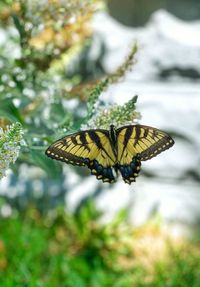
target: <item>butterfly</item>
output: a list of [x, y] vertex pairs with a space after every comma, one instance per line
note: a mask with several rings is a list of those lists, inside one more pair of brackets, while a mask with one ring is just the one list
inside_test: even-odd
[[166, 133], [158, 129], [152, 127], [141, 125], [130, 125], [121, 127], [116, 129], [114, 125], [111, 125], [109, 130], [101, 129], [94, 129], [76, 132], [76, 133], [66, 136], [58, 140], [48, 147], [45, 153], [48, 157], [71, 164], [81, 166], [86, 166], [91, 170], [91, 174], [95, 175], [97, 179], [111, 183], [115, 182], [119, 172], [120, 172], [125, 183], [130, 184], [135, 181], [140, 171], [142, 161], [148, 160], [174, 145], [174, 140]]

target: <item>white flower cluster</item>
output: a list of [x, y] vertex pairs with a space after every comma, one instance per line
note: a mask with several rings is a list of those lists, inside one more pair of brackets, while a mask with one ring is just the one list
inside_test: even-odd
[[15, 123], [9, 126], [4, 130], [0, 127], [0, 179], [5, 176], [6, 170], [9, 168], [10, 164], [15, 162], [18, 157], [20, 148], [20, 142], [22, 141], [23, 137], [23, 131], [20, 123]]
[[103, 106], [99, 106], [97, 102], [95, 103], [94, 108], [93, 116], [89, 119], [88, 118], [87, 124], [85, 124], [81, 125], [81, 130], [92, 129], [101, 128], [105, 129], [109, 129], [110, 125], [112, 124], [118, 127], [131, 124], [136, 124], [141, 118], [141, 114], [135, 110], [133, 106], [131, 101], [128, 102], [122, 106], [116, 104]]

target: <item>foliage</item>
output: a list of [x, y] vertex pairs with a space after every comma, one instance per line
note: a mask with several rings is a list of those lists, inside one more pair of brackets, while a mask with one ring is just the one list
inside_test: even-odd
[[0, 179], [4, 176], [6, 171], [9, 167], [10, 163], [14, 163], [16, 160], [19, 154], [20, 146], [21, 141], [22, 143], [22, 136], [23, 132], [20, 124], [19, 123], [15, 123], [10, 126], [4, 131], [0, 127]]
[[[89, 46], [92, 40], [92, 31], [89, 24], [92, 17], [101, 2], [100, 0], [68, 1], [47, 1], [42, 4], [38, 1], [5, 1], [1, 3], [0, 19], [6, 39], [0, 46], [0, 125], [3, 129], [8, 125], [17, 122], [21, 123], [24, 133], [24, 139], [27, 145], [22, 148], [17, 162], [18, 168], [14, 169], [17, 173], [21, 164], [25, 163], [30, 166], [35, 165], [46, 171], [49, 176], [60, 176], [58, 169], [59, 163], [55, 163], [44, 157], [44, 150], [51, 142], [69, 133], [85, 128], [103, 127], [108, 128], [111, 123], [116, 124], [117, 126], [136, 121], [140, 116], [135, 110], [136, 96], [124, 106], [106, 105], [100, 98], [102, 92], [122, 78], [127, 70], [134, 64], [137, 48], [135, 44], [124, 63], [112, 74], [100, 79], [91, 78], [89, 83], [85, 83], [86, 75], [81, 72], [81, 65], [78, 71], [71, 71], [71, 66]], [[81, 85], [84, 97], [80, 96], [76, 89]], [[88, 64], [91, 60], [87, 58], [84, 65]]]
[[76, 286], [85, 287], [104, 287], [111, 286], [122, 287], [137, 286], [141, 287], [150, 286], [161, 287], [165, 286], [176, 287], [198, 287], [200, 283], [200, 265], [199, 261], [200, 249], [199, 243], [178, 242], [166, 240], [158, 226], [153, 223], [135, 230], [125, 222], [126, 212], [122, 210], [111, 223], [103, 225], [99, 222], [101, 215], [89, 201], [86, 206], [82, 208], [74, 215], [67, 214], [61, 210], [54, 211], [43, 217], [36, 209], [32, 208], [21, 214], [14, 212], [11, 217], [1, 219], [0, 224], [1, 233], [0, 238], [0, 286], [55, 286], [72, 287]]
[[82, 125], [82, 129], [91, 128], [103, 128], [108, 129], [111, 123], [118, 127], [127, 124], [131, 124], [138, 121], [140, 114], [136, 111], [136, 107], [135, 105], [137, 101], [137, 96], [135, 96], [130, 100], [122, 106], [117, 105], [112, 103], [111, 105], [107, 105], [103, 104], [103, 105], [99, 102], [99, 98], [102, 92], [108, 88], [110, 84], [113, 84], [119, 81], [125, 74], [130, 67], [134, 65], [135, 57], [137, 51], [137, 47], [138, 46], [134, 45], [131, 50], [127, 58], [124, 62], [114, 73], [109, 75], [104, 79], [99, 82], [92, 90], [89, 95], [88, 104], [87, 103], [88, 111], [87, 116], [85, 122], [87, 123]]

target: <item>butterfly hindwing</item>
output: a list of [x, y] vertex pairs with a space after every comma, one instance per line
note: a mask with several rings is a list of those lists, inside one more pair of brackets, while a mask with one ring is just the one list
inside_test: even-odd
[[74, 165], [87, 166], [96, 177], [106, 182], [111, 182], [116, 181], [112, 171], [112, 167], [116, 161], [116, 157], [112, 149], [109, 137], [109, 132], [106, 130], [98, 130], [94, 130], [82, 131], [65, 137], [59, 140], [54, 143], [46, 150], [46, 154], [50, 157], [54, 159], [60, 160]]
[[117, 134], [117, 158], [119, 165], [119, 169], [125, 182], [131, 183], [137, 177], [140, 170], [141, 161], [147, 160], [155, 156], [165, 150], [171, 147], [174, 143], [173, 139], [165, 133], [157, 129], [151, 127], [140, 125], [133, 125], [119, 128], [116, 132]]
[[118, 164], [118, 168], [121, 174], [123, 179], [126, 183], [130, 184], [135, 181], [136, 181], [136, 177], [137, 177], [140, 171], [141, 165], [141, 161], [136, 155], [129, 164]]

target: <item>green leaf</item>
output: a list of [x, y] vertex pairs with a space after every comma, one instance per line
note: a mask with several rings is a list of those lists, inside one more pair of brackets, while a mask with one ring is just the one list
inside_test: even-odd
[[26, 37], [26, 32], [23, 25], [21, 24], [20, 20], [16, 14], [14, 12], [12, 15], [13, 21], [17, 30], [18, 30], [20, 37], [20, 41], [22, 46], [23, 45], [25, 41]]
[[20, 121], [18, 122], [23, 123], [24, 121], [19, 111], [15, 106], [13, 103], [11, 98], [7, 99], [4, 99], [0, 101], [0, 117], [4, 117], [8, 119], [13, 122], [14, 121]]
[[62, 175], [62, 169], [60, 163], [54, 161], [50, 159], [45, 155], [43, 151], [34, 150], [30, 150], [30, 159], [31, 163], [39, 167], [45, 171], [48, 175], [49, 176], [53, 178], [61, 177]]
[[108, 78], [101, 80], [90, 93], [88, 100], [87, 106], [88, 110], [88, 117], [86, 118], [91, 118], [95, 110], [95, 104], [97, 101], [102, 92], [106, 89], [109, 83], [109, 82]]
[[116, 214], [114, 219], [113, 220], [112, 224], [113, 226], [117, 226], [123, 222], [126, 221], [126, 220], [128, 216], [129, 211], [128, 208], [124, 208], [122, 209]]
[[59, 102], [51, 104], [50, 115], [50, 119], [55, 123], [59, 123], [63, 121], [63, 120], [66, 116], [66, 111], [65, 111], [61, 102]]

